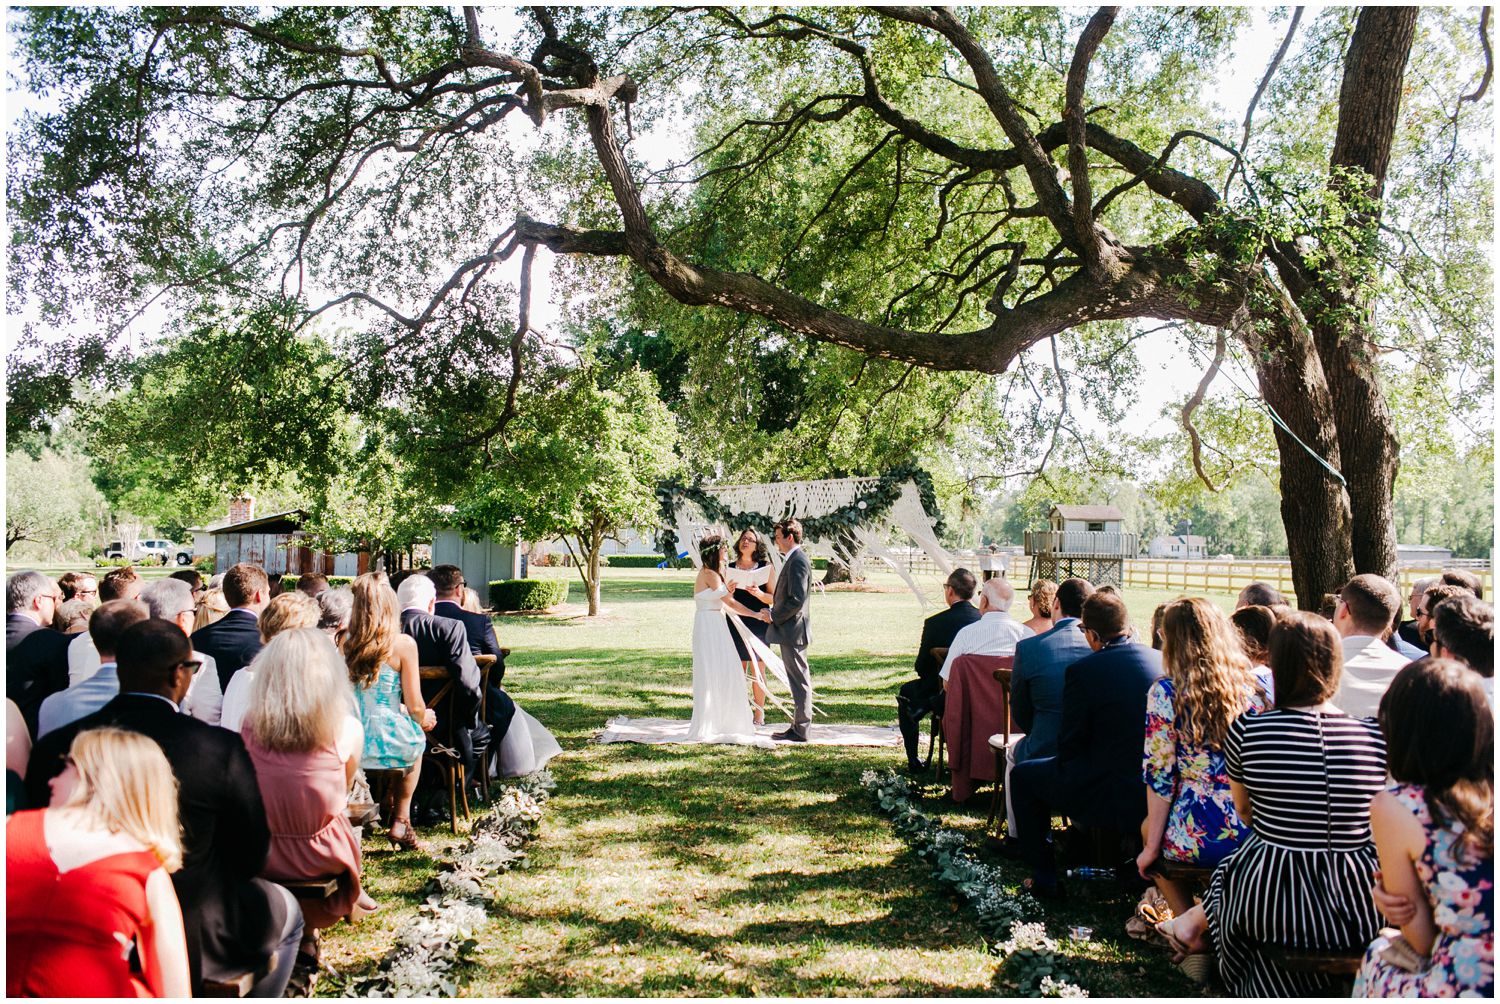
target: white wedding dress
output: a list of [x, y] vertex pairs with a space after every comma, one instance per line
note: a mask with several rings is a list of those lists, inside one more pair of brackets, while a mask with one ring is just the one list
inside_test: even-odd
[[692, 637], [693, 671], [693, 711], [688, 731], [681, 743], [714, 743], [773, 746], [769, 739], [757, 734], [747, 693], [747, 684], [740, 658], [732, 640], [723, 602], [728, 590], [722, 584], [716, 588], [703, 590], [695, 594], [695, 614]]

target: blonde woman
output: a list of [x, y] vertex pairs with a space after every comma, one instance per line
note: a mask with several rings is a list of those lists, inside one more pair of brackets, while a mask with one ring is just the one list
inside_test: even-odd
[[[176, 781], [157, 743], [142, 735], [113, 727], [81, 732], [73, 741], [63, 772], [51, 781], [51, 807], [17, 813], [7, 824], [7, 995], [51, 997], [187, 997], [190, 993], [188, 954], [181, 913], [170, 877], [182, 864]], [[132, 945], [139, 957], [143, 974], [132, 974], [129, 959]]]
[[354, 603], [349, 625], [342, 648], [366, 735], [361, 766], [364, 770], [400, 770], [404, 772], [387, 838], [395, 845], [416, 850], [418, 844], [410, 822], [410, 805], [417, 785], [426, 732], [436, 725], [435, 711], [426, 707], [421, 693], [417, 645], [413, 639], [401, 633], [397, 596], [384, 579], [372, 573], [357, 577], [352, 585]]
[[[285, 631], [316, 627], [321, 615], [321, 609], [316, 600], [299, 592], [293, 591], [276, 596], [260, 614], [257, 622], [262, 644], [267, 644], [279, 634]], [[238, 733], [253, 701], [256, 659], [233, 675], [224, 693], [219, 726]]]
[[[1143, 825], [1144, 847], [1136, 863], [1143, 878], [1148, 878], [1158, 858], [1210, 868], [1236, 849], [1250, 831], [1236, 812], [1222, 747], [1232, 723], [1245, 712], [1260, 713], [1270, 705], [1264, 688], [1254, 675], [1230, 620], [1212, 603], [1204, 598], [1181, 598], [1166, 605], [1162, 617], [1162, 677], [1148, 691], [1143, 774], [1148, 791], [1148, 815]], [[1176, 915], [1194, 905], [1187, 887], [1156, 875], [1154, 880]]]
[[1056, 607], [1057, 583], [1047, 579], [1039, 579], [1031, 586], [1028, 603], [1032, 616], [1022, 624], [1032, 630], [1035, 635], [1040, 635], [1052, 630], [1059, 615]]
[[460, 605], [460, 608], [468, 612], [479, 613], [483, 613], [483, 609], [479, 595], [476, 590], [471, 587], [465, 586], [463, 590], [463, 601]]
[[[361, 889], [361, 849], [346, 814], [347, 794], [363, 745], [363, 731], [352, 717], [353, 695], [341, 655], [324, 633], [311, 626], [279, 632], [255, 658], [253, 693], [240, 731], [255, 769], [271, 836], [270, 853], [261, 875], [275, 883], [338, 876], [338, 891], [327, 899], [303, 902], [305, 954], [315, 955], [315, 929], [331, 926], [342, 918], [357, 919], [377, 906]], [[301, 594], [284, 593], [277, 600]]]
[[202, 595], [199, 601], [193, 627], [194, 633], [224, 617], [228, 612], [230, 608], [222, 589], [217, 587], [206, 590]]

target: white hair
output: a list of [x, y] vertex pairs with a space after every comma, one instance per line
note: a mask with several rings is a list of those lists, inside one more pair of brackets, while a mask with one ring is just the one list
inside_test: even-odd
[[191, 586], [179, 579], [167, 578], [154, 581], [143, 588], [138, 598], [149, 607], [151, 617], [160, 619], [173, 620], [185, 609], [190, 612], [194, 611]]
[[428, 576], [421, 574], [412, 574], [402, 581], [397, 591], [397, 603], [402, 609], [415, 608], [425, 609], [436, 600], [435, 585]]
[[[1011, 607], [1014, 600], [1014, 590], [1002, 576], [996, 576], [984, 582], [981, 588], [990, 608], [999, 611], [1008, 611]], [[1010, 595], [1005, 595], [1008, 588]]]

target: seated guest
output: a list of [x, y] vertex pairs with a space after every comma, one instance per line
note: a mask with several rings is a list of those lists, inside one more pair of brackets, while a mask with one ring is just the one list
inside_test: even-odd
[[1362, 574], [1354, 577], [1342, 588], [1332, 623], [1342, 638], [1342, 671], [1340, 688], [1334, 703], [1354, 717], [1373, 717], [1389, 682], [1410, 661], [1384, 645], [1383, 636], [1391, 625], [1399, 604], [1399, 594], [1388, 581], [1376, 575]]
[[7, 697], [17, 704], [32, 734], [36, 730], [38, 712], [43, 699], [68, 687], [68, 650], [71, 637], [50, 628], [57, 606], [61, 601], [61, 592], [51, 579], [39, 572], [23, 571], [7, 579], [7, 632], [6, 665]]
[[92, 606], [97, 606], [100, 601], [98, 584], [95, 576], [86, 572], [70, 571], [58, 578], [57, 583], [65, 601], [81, 600]]
[[[196, 614], [195, 604], [191, 584], [186, 580], [174, 576], [154, 581], [145, 587], [140, 594], [152, 617], [174, 623], [186, 634], [191, 634]], [[216, 664], [212, 657], [204, 654], [194, 656], [202, 661], [182, 705], [182, 711], [210, 725], [220, 725], [224, 697], [221, 691]]]
[[229, 606], [221, 588], [213, 587], [207, 587], [199, 598], [193, 631], [195, 633], [205, 627], [223, 618], [229, 611]]
[[946, 687], [955, 659], [968, 655], [993, 656], [1014, 656], [1018, 640], [1033, 636], [1026, 627], [1012, 618], [1009, 613], [1014, 597], [1014, 589], [1003, 576], [996, 576], [984, 582], [980, 590], [979, 620], [960, 629], [951, 643], [939, 674]]
[[1238, 595], [1236, 605], [1236, 609], [1247, 606], [1256, 605], [1271, 607], [1286, 605], [1286, 600], [1280, 592], [1268, 584], [1256, 581], [1249, 584], [1242, 589]]
[[1428, 588], [1423, 594], [1421, 606], [1413, 612], [1416, 616], [1418, 633], [1422, 641], [1422, 645], [1431, 655], [1435, 640], [1433, 633], [1433, 620], [1432, 615], [1438, 605], [1446, 600], [1463, 595], [1471, 595], [1468, 590], [1442, 582], [1438, 582]]
[[[7, 824], [7, 995], [13, 997], [187, 997], [191, 990], [188, 945], [171, 874], [181, 868], [183, 854], [172, 770], [160, 748], [147, 737], [117, 728], [99, 728], [77, 734], [68, 752], [67, 765], [52, 782], [51, 807], [16, 814]], [[132, 972], [129, 947], [136, 945], [141, 972]]]
[[58, 605], [51, 627], [56, 630], [68, 635], [75, 635], [87, 630], [89, 619], [97, 605], [82, 599], [69, 599]]
[[201, 573], [195, 569], [187, 568], [174, 571], [169, 578], [182, 581], [188, 585], [196, 604], [205, 589], [203, 577]]
[[1398, 634], [1406, 643], [1419, 650], [1425, 652], [1429, 644], [1423, 642], [1417, 627], [1417, 619], [1423, 595], [1427, 588], [1441, 581], [1439, 577], [1425, 577], [1414, 580], [1408, 599], [1407, 607], [1412, 615], [1412, 619], [1401, 622], [1398, 628]]
[[323, 592], [329, 589], [329, 584], [326, 576], [318, 572], [309, 572], [301, 575], [297, 578], [296, 590], [315, 599]]
[[348, 628], [352, 611], [353, 597], [348, 586], [327, 589], [318, 594], [317, 599], [320, 611], [317, 627], [330, 637], [336, 646], [341, 646], [343, 636]]
[[[304, 594], [294, 590], [282, 593], [271, 600], [259, 617], [257, 626], [262, 646], [284, 631], [315, 627], [322, 613], [316, 601]], [[254, 660], [236, 674], [224, 695], [221, 722], [222, 727], [238, 732], [252, 700], [255, 665]]]
[[1118, 594], [1096, 592], [1085, 601], [1080, 624], [1093, 653], [1071, 664], [1065, 671], [1062, 720], [1056, 756], [1018, 762], [1010, 774], [1022, 852], [1033, 873], [1023, 887], [1043, 898], [1060, 895], [1050, 835], [1050, 818], [1056, 812], [1063, 812], [1079, 825], [1119, 833], [1135, 833], [1146, 813], [1145, 791], [1140, 783], [1139, 756], [1144, 744], [1146, 699], [1150, 686], [1161, 677], [1161, 656], [1155, 649], [1132, 643], [1126, 606]]
[[1442, 583], [1458, 587], [1467, 591], [1479, 599], [1483, 600], [1483, 591], [1482, 580], [1476, 575], [1464, 569], [1450, 569], [1443, 572], [1441, 579]]
[[1160, 651], [1163, 645], [1162, 624], [1167, 604], [1163, 603], [1158, 605], [1153, 612], [1151, 622], [1151, 647]]
[[[328, 899], [304, 901], [304, 954], [316, 957], [314, 931], [334, 924], [341, 918], [357, 919], [377, 906], [361, 889], [361, 849], [346, 814], [349, 786], [363, 751], [364, 735], [354, 711], [353, 695], [342, 657], [325, 635], [312, 628], [298, 628], [276, 635], [255, 659], [254, 692], [241, 730], [246, 749], [253, 763], [271, 834], [270, 854], [261, 875], [275, 882], [302, 881], [338, 876], [338, 891]], [[285, 592], [278, 600], [301, 594]]]
[[1269, 667], [1269, 634], [1280, 616], [1277, 609], [1256, 605], [1236, 609], [1230, 618], [1242, 651], [1250, 662], [1253, 674], [1268, 698], [1274, 700], [1274, 680]]
[[1465, 593], [1440, 602], [1432, 616], [1435, 654], [1440, 657], [1458, 661], [1479, 674], [1485, 694], [1493, 704], [1493, 665], [1494, 659], [1493, 606]]
[[1031, 587], [1028, 599], [1028, 605], [1032, 616], [1022, 623], [1035, 635], [1040, 635], [1052, 629], [1058, 614], [1055, 608], [1055, 601], [1058, 585], [1049, 579], [1038, 579]]
[[465, 586], [463, 593], [463, 601], [459, 604], [463, 610], [473, 613], [482, 613], [484, 608], [481, 603], [479, 595], [476, 590], [471, 587]]
[[438, 723], [434, 711], [426, 706], [422, 696], [417, 642], [400, 631], [397, 597], [385, 583], [371, 573], [357, 577], [352, 584], [353, 606], [350, 625], [342, 646], [366, 739], [360, 767], [365, 770], [403, 770], [402, 785], [394, 798], [393, 815], [387, 835], [392, 844], [414, 850], [420, 847], [410, 822], [410, 808], [420, 775], [421, 758], [426, 746], [426, 733]]
[[174, 625], [152, 618], [129, 627], [116, 646], [121, 694], [100, 711], [42, 737], [33, 748], [27, 772], [27, 796], [33, 804], [46, 804], [49, 783], [62, 769], [64, 756], [78, 733], [99, 726], [117, 726], [145, 734], [161, 747], [176, 777], [184, 847], [183, 869], [172, 876], [186, 927], [194, 995], [201, 995], [203, 978], [222, 979], [260, 967], [273, 956], [271, 971], [253, 986], [250, 996], [281, 997], [290, 976], [303, 926], [300, 909], [289, 891], [258, 878], [266, 860], [270, 837], [254, 770], [239, 736], [178, 712], [198, 666], [187, 637]]
[[[1231, 724], [1242, 714], [1264, 712], [1270, 703], [1239, 643], [1232, 624], [1212, 602], [1202, 598], [1182, 598], [1167, 605], [1163, 619], [1162, 677], [1148, 689], [1144, 765], [1148, 812], [1143, 827], [1144, 848], [1136, 861], [1140, 876], [1150, 880], [1158, 859], [1212, 869], [1236, 848], [1249, 832], [1235, 811], [1222, 749]], [[1194, 905], [1189, 887], [1158, 874], [1153, 879], [1175, 914], [1184, 913]]]
[[226, 574], [223, 585], [224, 595], [230, 609], [222, 618], [193, 632], [193, 648], [212, 657], [216, 661], [222, 689], [227, 698], [232, 677], [251, 662], [263, 644], [258, 626], [259, 616], [271, 599], [269, 583], [266, 573], [260, 566], [242, 562], [231, 567]]
[[1383, 634], [1382, 639], [1386, 646], [1408, 660], [1420, 658], [1429, 653], [1420, 648], [1409, 643], [1400, 635], [1399, 628], [1403, 621], [1403, 610], [1398, 592], [1398, 607], [1391, 623]]
[[24, 793], [24, 778], [32, 742], [29, 730], [21, 713], [14, 701], [7, 699], [6, 706], [5, 738], [6, 754], [6, 816], [10, 815], [19, 809], [28, 807]]
[[[401, 581], [396, 591], [400, 614], [400, 631], [416, 641], [420, 666], [442, 666], [454, 682], [454, 699], [445, 706], [437, 724], [439, 736], [450, 736], [450, 723], [443, 717], [452, 709], [451, 737], [463, 761], [466, 779], [476, 778], [475, 733], [482, 748], [488, 743], [487, 727], [477, 721], [481, 702], [481, 676], [469, 648], [465, 627], [462, 623], [434, 614], [436, 596], [434, 582], [425, 574], [410, 571]], [[428, 695], [435, 692], [441, 684], [424, 682]]]
[[[99, 584], [97, 596], [99, 603], [114, 600], [137, 600], [144, 586], [144, 582], [132, 566], [124, 566], [107, 572]], [[73, 686], [93, 676], [99, 669], [101, 660], [90, 635], [84, 633], [72, 640], [68, 650], [68, 668], [69, 686]]]
[[1057, 620], [1054, 629], [1040, 636], [1021, 639], [1017, 644], [1011, 680], [1010, 711], [1015, 727], [1025, 733], [1007, 749], [1005, 793], [1007, 816], [1007, 844], [1012, 855], [1018, 852], [1018, 828], [1010, 783], [1010, 774], [1017, 763], [1055, 755], [1062, 720], [1065, 674], [1068, 667], [1093, 651], [1078, 627], [1083, 605], [1094, 590], [1086, 580], [1072, 578], [1059, 585], [1055, 597]]
[[37, 734], [38, 738], [101, 709], [117, 696], [119, 691], [115, 653], [119, 639], [129, 626], [147, 619], [150, 614], [147, 605], [139, 601], [109, 600], [100, 605], [91, 616], [89, 631], [101, 660], [99, 671], [88, 679], [48, 697], [42, 704], [39, 712]]
[[1381, 868], [1380, 885], [1385, 894], [1411, 904], [1400, 920], [1400, 938], [1420, 962], [1415, 972], [1392, 961], [1392, 937], [1380, 936], [1367, 949], [1354, 990], [1355, 997], [1494, 997], [1493, 714], [1472, 671], [1457, 663], [1431, 657], [1410, 664], [1397, 675], [1380, 707], [1379, 720], [1387, 742], [1390, 772], [1395, 784], [1375, 796], [1370, 807], [1371, 828]]
[[1278, 965], [1278, 945], [1310, 952], [1345, 950], [1370, 943], [1380, 924], [1369, 896], [1378, 863], [1371, 842], [1369, 800], [1385, 786], [1385, 743], [1375, 721], [1351, 717], [1334, 705], [1342, 664], [1340, 636], [1324, 618], [1304, 612], [1287, 612], [1271, 631], [1270, 654], [1277, 701], [1273, 710], [1236, 719], [1223, 743], [1236, 811], [1253, 830], [1236, 852], [1216, 868], [1202, 904], [1157, 927], [1179, 952], [1205, 952], [1217, 946], [1220, 973], [1230, 995], [1246, 997], [1331, 996], [1340, 978], [1328, 973], [1291, 971]]
[[500, 686], [505, 674], [504, 656], [495, 633], [492, 619], [484, 614], [465, 611], [460, 604], [465, 588], [462, 572], [455, 564], [436, 565], [429, 574], [435, 593], [433, 612], [436, 616], [455, 620], [463, 624], [468, 645], [472, 655], [490, 654], [496, 659], [490, 672], [485, 707], [491, 742], [502, 744], [514, 720], [516, 709], [513, 701]]
[[900, 686], [897, 699], [899, 727], [903, 737], [909, 770], [914, 773], [924, 769], [918, 754], [920, 720], [930, 712], [940, 716], [942, 712], [942, 663], [932, 655], [932, 648], [948, 648], [957, 634], [962, 628], [979, 621], [981, 614], [970, 601], [976, 586], [975, 578], [967, 569], [957, 568], [949, 575], [944, 585], [946, 609], [925, 618], [914, 665], [918, 677]]

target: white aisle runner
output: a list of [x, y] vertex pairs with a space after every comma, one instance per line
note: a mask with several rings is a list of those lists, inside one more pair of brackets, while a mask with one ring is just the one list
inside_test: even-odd
[[[691, 723], [687, 720], [656, 718], [634, 718], [619, 716], [608, 721], [603, 730], [593, 738], [598, 743], [631, 742], [647, 744], [668, 744], [683, 743]], [[797, 746], [894, 747], [901, 743], [898, 727], [845, 724], [814, 724], [810, 725], [807, 743], [777, 742], [774, 746]], [[784, 721], [757, 727], [757, 735], [769, 741], [771, 736], [787, 727]]]

